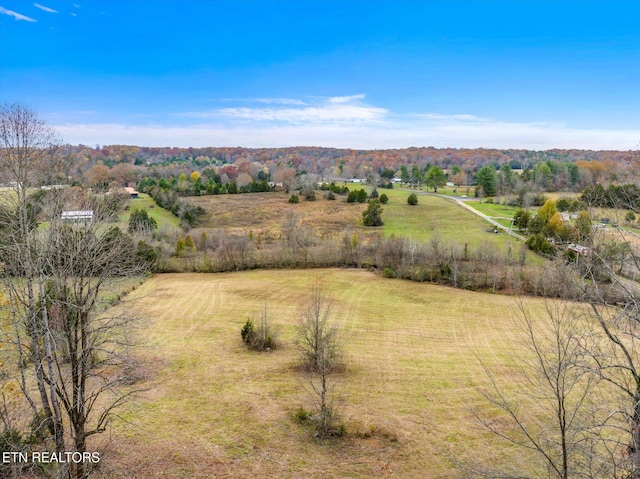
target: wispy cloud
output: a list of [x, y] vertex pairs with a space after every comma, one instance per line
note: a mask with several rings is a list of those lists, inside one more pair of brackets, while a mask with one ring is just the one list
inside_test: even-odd
[[37, 8], [49, 13], [58, 13], [58, 11], [48, 7], [42, 5], [37, 3], [32, 4]]
[[359, 100], [364, 100], [366, 95], [362, 94], [356, 94], [358, 95], [343, 96], [331, 97], [327, 99], [329, 103], [333, 104], [337, 104], [350, 103]]
[[603, 149], [623, 150], [636, 149], [640, 130], [618, 130], [535, 127], [514, 123], [503, 123], [499, 126], [474, 128], [467, 125], [435, 125], [428, 127], [395, 125], [391, 124], [377, 126], [365, 125], [346, 127], [332, 124], [314, 125], [293, 125], [258, 127], [247, 125], [199, 124], [186, 126], [177, 125], [95, 124], [83, 123], [58, 125], [56, 128], [65, 140], [73, 144], [133, 144], [147, 146], [203, 147], [210, 146], [281, 147], [299, 145], [367, 149], [404, 148], [414, 146], [423, 146], [469, 148], [517, 148], [541, 150], [554, 148]]
[[0, 6], [0, 14], [5, 14], [11, 16], [12, 16], [18, 21], [37, 22], [37, 20], [14, 11], [6, 9]]
[[[519, 148], [540, 150], [553, 148], [612, 149], [620, 150], [637, 149], [640, 129], [617, 130], [604, 128], [583, 129], [550, 122], [513, 122], [465, 113], [449, 114], [437, 112], [402, 114], [365, 103], [364, 94], [338, 97], [316, 97], [297, 100], [264, 98], [238, 101], [241, 105], [207, 111], [182, 113], [171, 116], [168, 124], [153, 124], [158, 118], [131, 117], [131, 123], [94, 124], [77, 114], [78, 121], [65, 123], [57, 121], [59, 131], [67, 141], [76, 144], [133, 144], [151, 146], [239, 146], [253, 147], [316, 146], [367, 149], [402, 148], [417, 146], [472, 148]], [[255, 106], [244, 106], [249, 100]]]
[[417, 118], [421, 118], [426, 120], [449, 121], [458, 121], [481, 122], [490, 122], [494, 120], [488, 118], [484, 118], [473, 115], [467, 114], [455, 114], [449, 115], [434, 113], [419, 113], [414, 115]]
[[[259, 103], [269, 104], [292, 105], [306, 105], [307, 103], [303, 101], [298, 99], [280, 98], [257, 98], [253, 100]], [[250, 101], [252, 100], [247, 100]]]
[[308, 101], [289, 99], [268, 99], [262, 98], [254, 100], [255, 102], [272, 105], [268, 107], [231, 107], [199, 112], [187, 112], [178, 114], [179, 116], [203, 119], [231, 119], [261, 122], [306, 123], [318, 123], [368, 122], [381, 120], [388, 114], [386, 109], [372, 106], [356, 101], [364, 99], [364, 95], [356, 95], [340, 97], [316, 98]]

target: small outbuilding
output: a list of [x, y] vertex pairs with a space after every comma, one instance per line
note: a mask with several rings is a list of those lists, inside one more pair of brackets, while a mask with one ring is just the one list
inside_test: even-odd
[[126, 187], [124, 188], [127, 194], [129, 194], [132, 199], [137, 199], [139, 196], [139, 192], [137, 191], [132, 187]]
[[75, 223], [80, 223], [92, 221], [94, 212], [92, 210], [75, 210], [73, 211], [63, 211], [62, 214], [61, 219], [66, 222]]

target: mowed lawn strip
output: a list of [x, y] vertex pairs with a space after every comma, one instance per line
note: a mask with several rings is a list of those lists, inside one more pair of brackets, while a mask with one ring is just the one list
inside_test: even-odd
[[[512, 297], [468, 292], [444, 287], [383, 278], [363, 270], [259, 271], [210, 275], [202, 274], [157, 274], [132, 293], [136, 307], [149, 314], [144, 340], [151, 346], [144, 353], [152, 373], [143, 385], [152, 388], [122, 415], [129, 421], [115, 426], [116, 440], [102, 474], [106, 477], [156, 477], [160, 478], [221, 477], [400, 477], [433, 478], [457, 477], [458, 468], [450, 459], [486, 457], [507, 462], [524, 461], [522, 454], [476, 426], [472, 409], [493, 413], [476, 389], [488, 383], [479, 358], [513, 389], [523, 385], [515, 371], [513, 358], [520, 348], [513, 322], [515, 301]], [[342, 331], [347, 370], [338, 376], [339, 406], [348, 434], [346, 438], [320, 442], [292, 418], [299, 407], [311, 408], [305, 384], [298, 371], [295, 332], [297, 313], [314, 278], [320, 278], [334, 299], [332, 316]], [[239, 332], [246, 319], [260, 311], [266, 302], [272, 323], [282, 328], [283, 348], [267, 354], [245, 350]], [[540, 300], [526, 300], [535, 311], [543, 310]]]
[[130, 215], [132, 210], [137, 209], [145, 209], [150, 217], [155, 219], [159, 228], [165, 227], [176, 228], [180, 228], [180, 223], [179, 219], [166, 209], [159, 207], [153, 199], [148, 194], [140, 193], [138, 198], [133, 198], [128, 201], [129, 210], [123, 211], [119, 216], [118, 221], [125, 230], [127, 228]]

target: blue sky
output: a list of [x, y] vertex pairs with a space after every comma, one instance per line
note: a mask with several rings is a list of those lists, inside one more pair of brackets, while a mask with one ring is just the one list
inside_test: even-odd
[[232, 146], [265, 147], [309, 145], [373, 149], [418, 146], [448, 147], [634, 149], [640, 148], [640, 1], [506, 1], [363, 1], [201, 1], [127, 0], [114, 1], [0, 0], [0, 100], [27, 102], [54, 126], [72, 144], [132, 144], [150, 146]]

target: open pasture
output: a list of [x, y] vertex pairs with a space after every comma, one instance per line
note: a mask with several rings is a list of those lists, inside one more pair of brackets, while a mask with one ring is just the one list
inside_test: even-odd
[[[524, 385], [515, 368], [513, 357], [522, 352], [514, 322], [515, 299], [510, 297], [469, 292], [436, 286], [383, 278], [362, 270], [327, 269], [323, 270], [259, 271], [222, 274], [157, 274], [131, 294], [135, 307], [149, 314], [144, 335], [148, 377], [140, 386], [149, 388], [136, 403], [130, 404], [121, 416], [127, 421], [117, 423], [99, 477], [160, 478], [226, 477], [323, 478], [361, 477], [440, 478], [467, 477], [451, 459], [468, 460], [475, 464], [484, 459], [526, 467], [527, 457], [476, 425], [472, 409], [493, 414], [476, 388], [487, 383], [479, 358], [512, 390]], [[314, 278], [319, 278], [333, 299], [332, 319], [340, 326], [347, 370], [338, 375], [339, 410], [347, 431], [346, 437], [320, 441], [293, 418], [299, 407], [312, 408], [298, 369], [295, 336], [296, 316]], [[266, 303], [272, 323], [281, 327], [282, 348], [268, 353], [247, 351], [240, 340], [240, 330], [246, 319], [260, 312]], [[526, 299], [526, 304], [535, 312], [543, 310], [540, 300]]]
[[335, 237], [347, 229], [364, 232], [383, 231], [385, 235], [408, 238], [418, 241], [427, 241], [437, 234], [442, 241], [450, 241], [476, 247], [487, 240], [506, 250], [507, 234], [494, 235], [488, 223], [447, 199], [423, 194], [418, 190], [419, 204], [414, 206], [408, 205], [406, 200], [411, 191], [396, 189], [378, 189], [379, 194], [386, 193], [390, 200], [383, 208], [382, 218], [385, 224], [382, 228], [366, 228], [362, 226], [362, 213], [366, 208], [366, 204], [346, 203], [345, 197], [338, 196], [334, 202], [322, 199], [322, 191], [315, 192], [319, 200], [311, 202], [301, 199], [299, 204], [289, 204], [285, 193], [265, 193], [195, 197], [189, 199], [207, 211], [208, 217], [199, 227], [206, 229], [220, 229], [236, 234], [247, 234], [251, 232], [254, 236], [277, 237], [287, 212], [292, 210], [302, 216], [302, 223], [311, 227], [319, 237], [328, 238]]
[[384, 206], [383, 220], [385, 221], [384, 229], [385, 235], [408, 238], [419, 241], [428, 241], [436, 235], [443, 241], [461, 244], [468, 244], [472, 249], [486, 242], [491, 243], [501, 250], [506, 250], [509, 239], [507, 234], [494, 234], [492, 226], [481, 218], [468, 211], [449, 199], [417, 192], [419, 203], [413, 206], [407, 204], [407, 198], [412, 191], [399, 189], [385, 190], [379, 189], [379, 193], [385, 192], [389, 197], [389, 203]]
[[236, 234], [247, 234], [251, 231], [255, 235], [269, 236], [280, 230], [288, 211], [295, 211], [302, 219], [302, 223], [311, 227], [321, 236], [331, 236], [341, 233], [345, 228], [362, 229], [362, 213], [367, 205], [355, 203], [346, 203], [346, 197], [336, 195], [336, 200], [330, 201], [322, 198], [323, 191], [316, 191], [317, 201], [305, 201], [302, 197], [297, 205], [288, 203], [289, 195], [284, 193], [261, 193], [192, 197], [188, 198], [192, 203], [205, 209], [207, 216], [199, 227], [207, 229], [219, 229]]

